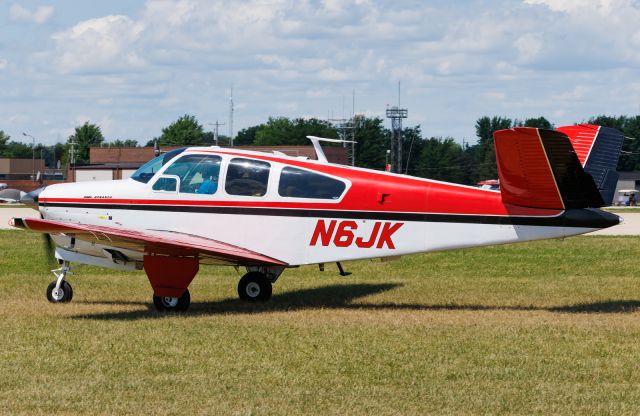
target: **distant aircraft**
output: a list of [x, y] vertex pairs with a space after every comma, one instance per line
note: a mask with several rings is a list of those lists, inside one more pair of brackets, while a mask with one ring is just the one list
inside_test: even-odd
[[[6, 186], [0, 190], [0, 202], [7, 203], [19, 203], [26, 194], [27, 193], [16, 189], [6, 188]], [[0, 184], [1, 186], [6, 184]]]
[[51, 235], [56, 246], [55, 255], [62, 266], [54, 271], [57, 277], [46, 290], [50, 302], [69, 302], [74, 292], [66, 279], [71, 263], [82, 263], [124, 270], [144, 270], [153, 289], [153, 302], [158, 311], [184, 311], [190, 304], [189, 286], [201, 264], [228, 265], [247, 269], [237, 286], [240, 299], [259, 302], [270, 298], [273, 285], [285, 269], [302, 265], [336, 262], [341, 273], [346, 275], [340, 261], [393, 257], [414, 253], [563, 237], [585, 233], [619, 224], [619, 216], [596, 209], [609, 204], [615, 187], [615, 169], [623, 138], [622, 133], [603, 127], [585, 125], [549, 130], [519, 127], [494, 133], [500, 187], [498, 191], [328, 163], [319, 143], [322, 139], [311, 137], [319, 160], [219, 147], [196, 147], [173, 150], [146, 163], [127, 180], [51, 185], [25, 197], [38, 205], [43, 219], [13, 218], [13, 226]]

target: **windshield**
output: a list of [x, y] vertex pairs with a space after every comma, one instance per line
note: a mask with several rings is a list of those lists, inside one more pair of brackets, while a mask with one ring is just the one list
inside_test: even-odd
[[142, 166], [131, 175], [131, 179], [144, 183], [148, 183], [149, 181], [163, 166], [177, 155], [183, 152], [187, 148], [181, 148], [170, 151], [155, 158], [149, 161]]

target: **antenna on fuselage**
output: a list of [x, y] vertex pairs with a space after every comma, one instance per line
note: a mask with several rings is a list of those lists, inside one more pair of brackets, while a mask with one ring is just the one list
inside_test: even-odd
[[337, 139], [325, 138], [314, 136], [306, 136], [312, 143], [317, 156], [318, 161], [325, 163], [329, 163], [320, 144], [321, 141], [339, 143], [356, 143], [352, 141]]

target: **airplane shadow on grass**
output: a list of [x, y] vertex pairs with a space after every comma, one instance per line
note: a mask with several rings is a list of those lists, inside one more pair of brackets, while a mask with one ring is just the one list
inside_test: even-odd
[[[315, 309], [376, 310], [442, 311], [545, 311], [563, 313], [630, 313], [640, 310], [640, 301], [626, 300], [618, 300], [551, 307], [545, 307], [521, 305], [510, 306], [445, 303], [441, 304], [395, 303], [352, 303], [356, 299], [385, 292], [403, 285], [389, 283], [385, 284], [344, 284], [292, 291], [274, 295], [269, 302], [261, 303], [247, 303], [235, 298], [211, 302], [192, 302], [188, 311], [181, 315], [188, 316], [259, 313], [282, 312]], [[145, 305], [147, 310], [128, 311], [87, 314], [75, 316], [76, 319], [121, 320], [151, 319], [164, 317], [168, 314], [157, 313], [151, 303], [128, 301], [79, 301], [78, 303], [101, 305]]]

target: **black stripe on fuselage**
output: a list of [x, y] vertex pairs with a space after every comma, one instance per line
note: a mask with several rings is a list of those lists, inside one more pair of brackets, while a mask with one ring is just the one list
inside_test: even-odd
[[618, 217], [610, 213], [593, 209], [572, 209], [565, 211], [560, 215], [552, 217], [478, 215], [426, 213], [414, 213], [367, 211], [358, 211], [276, 208], [234, 207], [204, 206], [121, 204], [47, 203], [39, 204], [45, 207], [114, 210], [123, 210], [194, 213], [291, 217], [304, 217], [338, 219], [359, 219], [393, 221], [436, 222], [478, 224], [543, 226], [596, 228], [605, 228], [619, 223]]

